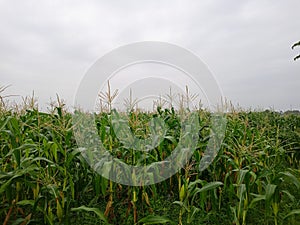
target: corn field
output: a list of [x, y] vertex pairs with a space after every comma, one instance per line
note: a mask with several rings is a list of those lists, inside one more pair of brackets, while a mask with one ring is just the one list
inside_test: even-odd
[[[46, 113], [40, 111], [32, 104], [26, 108], [16, 109], [5, 107], [1, 98], [0, 125], [0, 219], [3, 225], [45, 224], [49, 225], [60, 224], [177, 224], [233, 224], [237, 225], [256, 224], [274, 225], [283, 224], [300, 225], [300, 115], [296, 113], [281, 113], [273, 111], [232, 111], [226, 114], [227, 122], [225, 137], [218, 155], [207, 169], [201, 172], [198, 168], [209, 138], [211, 125], [210, 121], [211, 115], [207, 110], [197, 110], [200, 126], [198, 143], [193, 155], [184, 168], [168, 179], [154, 185], [133, 187], [119, 184], [106, 179], [95, 172], [81, 155], [76, 144], [73, 132], [72, 114], [65, 109], [63, 104], [58, 104]], [[138, 138], [145, 138], [149, 133], [148, 122], [153, 118], [160, 118], [166, 125], [166, 132], [161, 143], [151, 153], [147, 159], [147, 163], [164, 160], [175, 149], [180, 137], [180, 124], [177, 111], [173, 108], [158, 108], [153, 113], [133, 110], [129, 113], [129, 123], [132, 131]], [[124, 147], [117, 137], [112, 127], [111, 112], [103, 112], [95, 114], [95, 122], [101, 141], [108, 150], [116, 149], [112, 154], [129, 165], [137, 162], [141, 153]]]

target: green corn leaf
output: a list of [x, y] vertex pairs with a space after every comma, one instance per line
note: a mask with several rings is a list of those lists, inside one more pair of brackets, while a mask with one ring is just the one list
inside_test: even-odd
[[3, 184], [1, 185], [0, 190], [0, 194], [4, 192], [8, 187], [9, 189], [10, 184], [16, 179], [23, 176], [24, 174], [29, 173], [35, 170], [36, 168], [37, 170], [37, 166], [36, 165], [33, 165], [29, 166], [29, 167], [22, 170], [17, 170], [12, 177]]
[[34, 206], [35, 202], [35, 200], [23, 200], [18, 202], [15, 204], [22, 206], [28, 205], [33, 206]]
[[72, 208], [71, 211], [81, 211], [92, 212], [96, 214], [100, 220], [101, 220], [107, 224], [108, 224], [108, 222], [106, 218], [102, 212], [97, 208], [93, 208], [87, 207], [83, 205], [83, 206], [78, 207], [76, 208]]
[[255, 197], [250, 203], [249, 208], [253, 208], [256, 202], [258, 202], [266, 199], [266, 195], [262, 195], [252, 194], [250, 194], [255, 196]]
[[299, 189], [300, 189], [300, 180], [293, 175], [292, 173], [288, 172], [280, 172], [279, 174], [284, 176], [285, 177], [290, 181]]
[[222, 185], [223, 185], [223, 183], [218, 181], [214, 182], [211, 182], [206, 184], [201, 188], [196, 188], [194, 192], [193, 191], [192, 203], [193, 203], [195, 198], [198, 193], [200, 193], [212, 190]]
[[173, 204], [176, 204], [188, 211], [189, 211], [188, 207], [183, 203], [185, 202], [179, 201], [174, 201]]
[[268, 184], [266, 187], [266, 201], [269, 202], [270, 202], [272, 197], [275, 193], [275, 191], [277, 187], [277, 185], [272, 184]]
[[173, 221], [168, 218], [163, 216], [149, 215], [148, 216], [143, 218], [140, 221], [139, 219], [139, 223], [143, 223], [144, 225], [159, 224], [167, 224], [165, 223], [176, 224]]
[[296, 215], [300, 214], [300, 209], [296, 209], [294, 210], [293, 210], [284, 217], [283, 219], [285, 219], [293, 215], [294, 215], [298, 214]]
[[189, 223], [193, 221], [195, 217], [196, 214], [197, 216], [197, 214], [200, 210], [200, 209], [194, 206], [192, 206], [190, 217], [188, 223], [189, 221]]
[[8, 181], [1, 185], [0, 190], [0, 194], [4, 192], [8, 187], [9, 189], [9, 187], [13, 180], [22, 176], [22, 174], [18, 174], [14, 176], [9, 179]]
[[6, 125], [10, 119], [12, 117], [7, 117], [7, 118], [1, 126], [0, 129], [0, 131], [4, 130], [4, 129]]
[[208, 183], [202, 187], [199, 191], [199, 192], [203, 192], [207, 191], [212, 190], [222, 185], [223, 185], [223, 183], [218, 181], [214, 182], [212, 182]]
[[296, 197], [289, 192], [290, 191], [284, 190], [283, 189], [282, 193], [286, 194], [289, 198], [291, 201], [292, 202], [294, 202], [295, 198]]

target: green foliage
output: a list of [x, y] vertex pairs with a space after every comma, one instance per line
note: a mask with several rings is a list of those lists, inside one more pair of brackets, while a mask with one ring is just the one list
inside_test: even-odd
[[[259, 112], [232, 112], [227, 114], [227, 128], [224, 142], [217, 157], [207, 170], [199, 172], [199, 163], [205, 150], [210, 133], [210, 113], [199, 110], [200, 138], [193, 156], [185, 167], [172, 177], [158, 184], [141, 187], [130, 187], [114, 183], [105, 179], [93, 171], [81, 155], [76, 145], [73, 134], [72, 115], [61, 106], [57, 106], [51, 113], [44, 113], [32, 108], [17, 113], [12, 110], [0, 110], [0, 220], [5, 224], [137, 224], [293, 224], [299, 223], [300, 195], [300, 115], [293, 113], [286, 114], [269, 111]], [[163, 120], [165, 124], [162, 141], [148, 156], [143, 158], [141, 152], [126, 148], [126, 142], [122, 142], [116, 137], [111, 118], [111, 113], [101, 113], [96, 115], [95, 123], [102, 143], [114, 156], [129, 164], [147, 164], [164, 159], [170, 155], [180, 140], [180, 123], [178, 113], [173, 109], [164, 109], [158, 108], [157, 112], [149, 113], [131, 111], [129, 115], [130, 130], [140, 139], [149, 137], [151, 130], [148, 124], [155, 117], [158, 124]]]
[[72, 207], [71, 211], [81, 211], [92, 212], [96, 214], [100, 220], [107, 224], [108, 224], [108, 222], [105, 216], [104, 215], [100, 210], [101, 209], [95, 208], [91, 208], [84, 206], [79, 206], [81, 207], [73, 208]]
[[156, 224], [167, 224], [165, 223], [176, 224], [173, 221], [165, 217], [160, 216], [148, 215], [147, 217], [143, 218], [140, 220], [139, 219], [139, 223], [141, 223], [145, 225]]

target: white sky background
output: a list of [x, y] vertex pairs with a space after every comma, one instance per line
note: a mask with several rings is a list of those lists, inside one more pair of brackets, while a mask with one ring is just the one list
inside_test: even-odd
[[[39, 104], [43, 107], [58, 94], [61, 98], [65, 99], [68, 105], [72, 105], [77, 88], [83, 76], [98, 58], [117, 47], [137, 41], [163, 41], [173, 43], [190, 50], [199, 56], [209, 67], [215, 76], [227, 99], [245, 108], [260, 109], [272, 108], [277, 110], [300, 109], [299, 93], [300, 83], [300, 60], [294, 62], [293, 58], [300, 53], [300, 48], [291, 49], [292, 44], [300, 39], [300, 0], [248, 0], [240, 1], [236, 0], [220, 1], [213, 0], [189, 1], [102, 1], [98, 0], [92, 1], [32, 1], [0, 0], [0, 85], [12, 85], [4, 94], [29, 95], [34, 91], [39, 100]], [[20, 100], [22, 97], [15, 97], [11, 100]]]

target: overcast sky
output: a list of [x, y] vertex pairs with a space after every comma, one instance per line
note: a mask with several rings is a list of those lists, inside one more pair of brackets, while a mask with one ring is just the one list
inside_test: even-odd
[[172, 43], [188, 49], [198, 55], [208, 66], [213, 73], [227, 99], [245, 108], [260, 109], [273, 108], [277, 110], [300, 109], [299, 93], [300, 83], [300, 61], [293, 61], [294, 57], [300, 53], [300, 48], [291, 49], [292, 44], [300, 39], [300, 0], [287, 0], [283, 1], [269, 0], [218, 1], [214, 0], [188, 1], [143, 1], [139, 0], [133, 1], [64, 1], [60, 0], [52, 1], [30, 1], [0, 0], [0, 85], [12, 85], [5, 93], [23, 96], [30, 95], [34, 91], [42, 106], [49, 102], [50, 98], [55, 99], [56, 93], [72, 106], [75, 93], [82, 78], [95, 61], [106, 53], [117, 47], [134, 42], [143, 41], [160, 41]]

